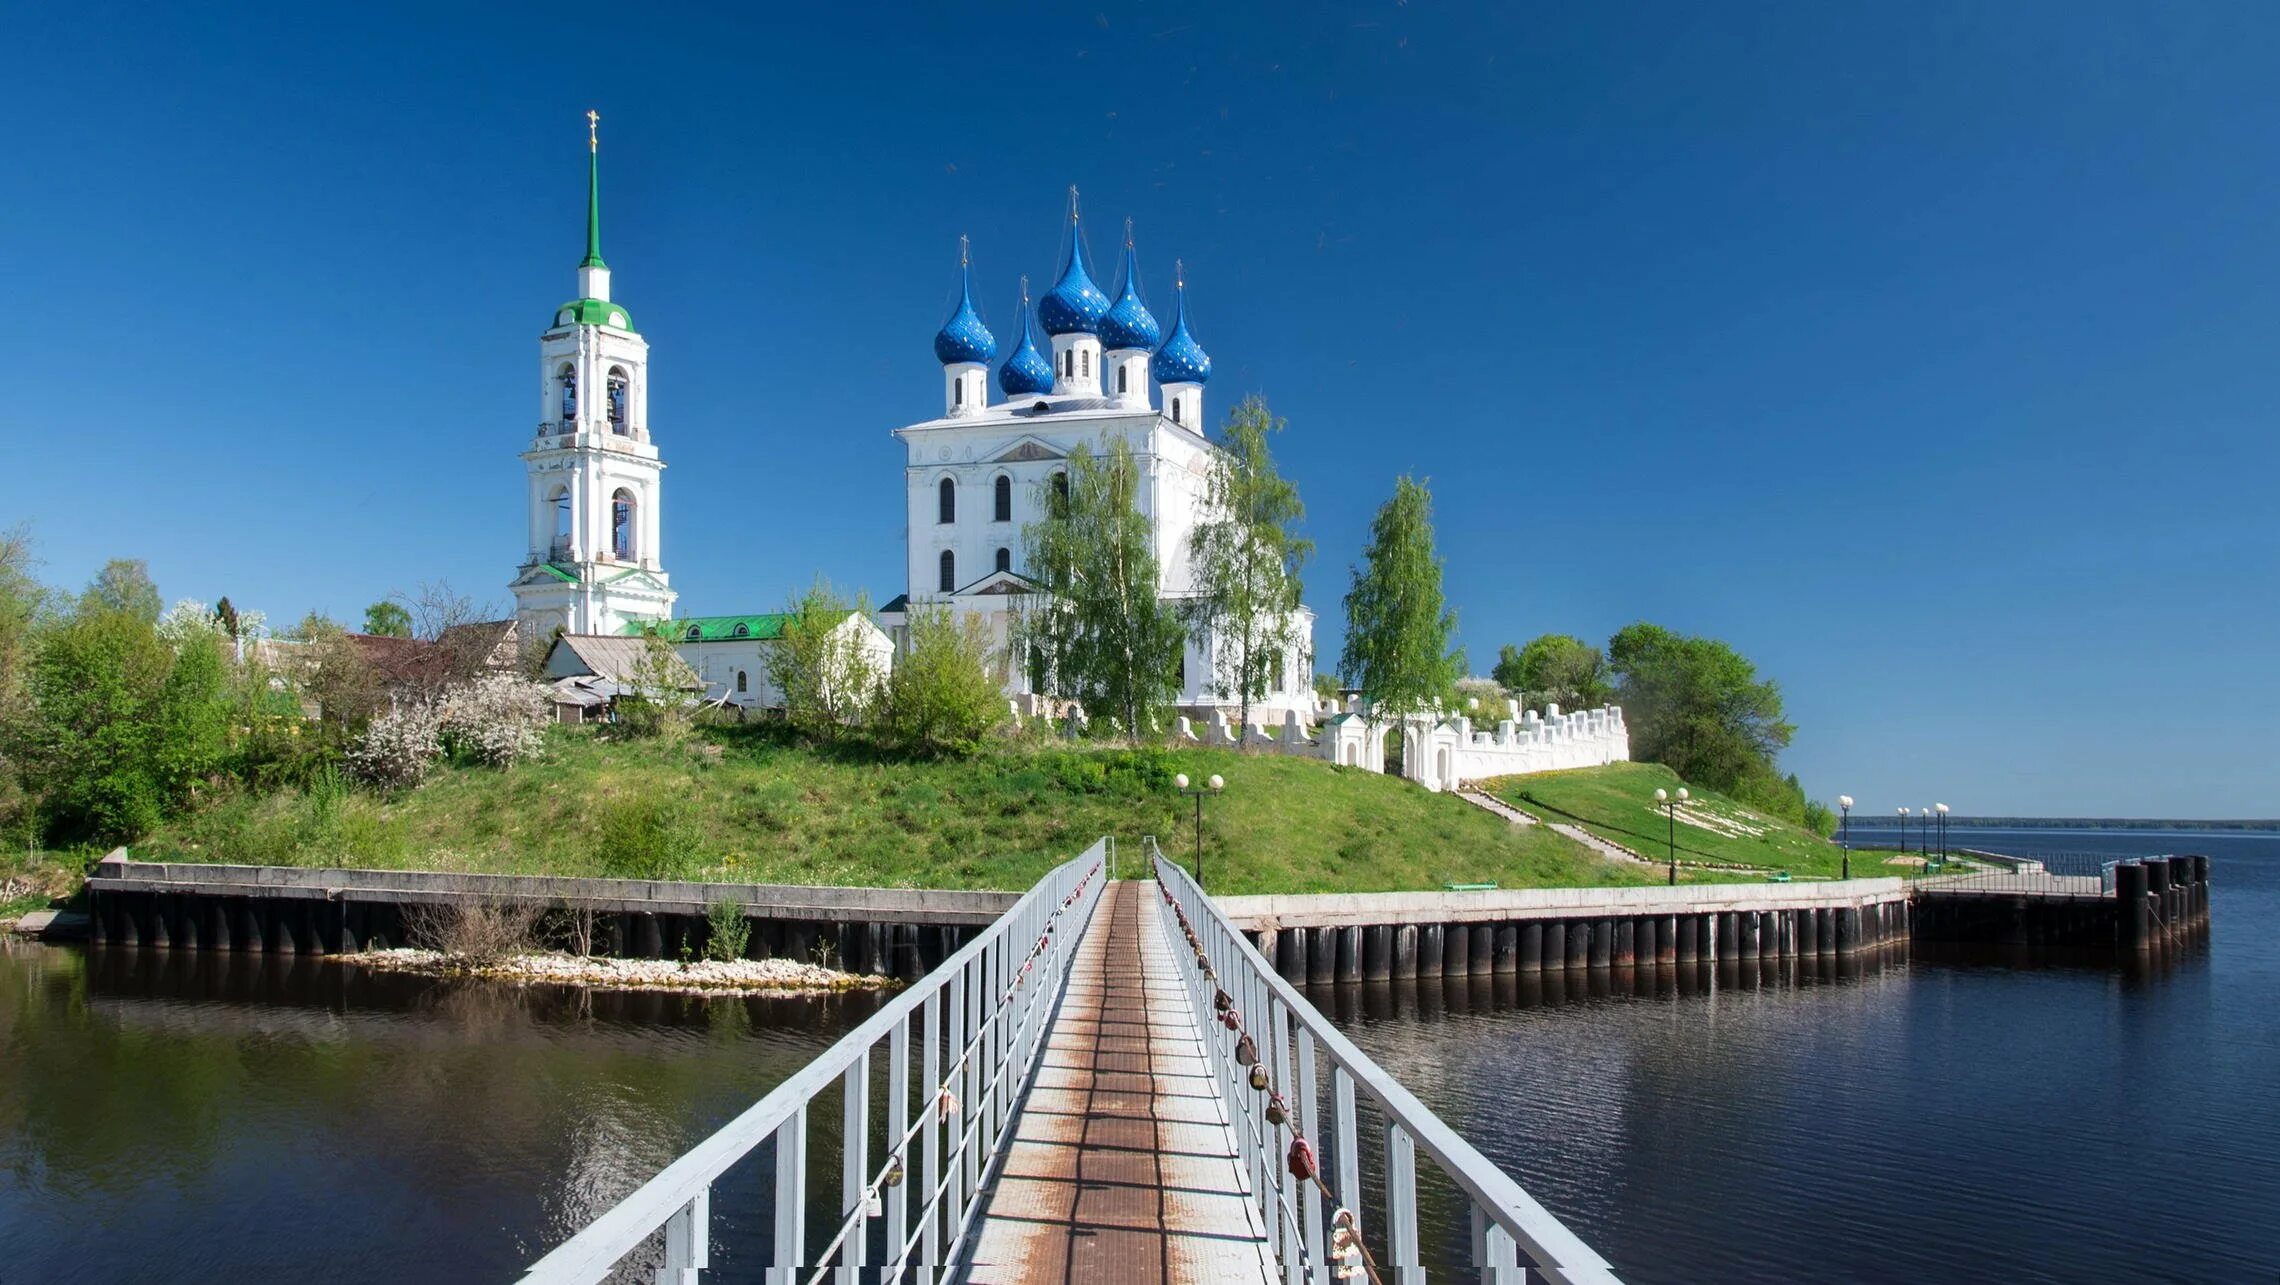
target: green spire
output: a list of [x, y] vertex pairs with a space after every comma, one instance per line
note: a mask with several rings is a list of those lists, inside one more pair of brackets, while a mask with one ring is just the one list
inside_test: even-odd
[[580, 267], [606, 268], [600, 249], [598, 182], [598, 112], [589, 109], [587, 116], [589, 123], [589, 199], [587, 219], [587, 251]]

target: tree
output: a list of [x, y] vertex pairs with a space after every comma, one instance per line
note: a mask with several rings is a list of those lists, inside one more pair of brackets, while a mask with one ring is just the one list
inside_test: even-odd
[[1795, 730], [1784, 718], [1778, 684], [1758, 678], [1754, 665], [1723, 641], [1680, 635], [1657, 625], [1641, 623], [1625, 627], [1611, 638], [1608, 650], [1634, 758], [1666, 764], [1684, 777], [1802, 821], [1802, 790], [1798, 788], [1794, 808], [1773, 765]]
[[19, 778], [20, 735], [28, 702], [27, 691], [37, 628], [48, 607], [48, 595], [32, 574], [35, 558], [28, 529], [20, 527], [0, 533], [0, 842], [28, 841], [32, 812], [29, 796]]
[[161, 613], [162, 605], [158, 590], [149, 576], [146, 563], [139, 559], [113, 559], [101, 570], [83, 595], [83, 605], [122, 613], [154, 624]]
[[294, 634], [304, 645], [297, 650], [296, 681], [301, 694], [317, 706], [321, 734], [337, 745], [361, 732], [370, 718], [390, 703], [380, 674], [340, 624], [312, 611], [295, 628]]
[[1345, 600], [1349, 628], [1339, 668], [1348, 683], [1363, 690], [1374, 708], [1401, 715], [1421, 712], [1451, 691], [1463, 668], [1462, 657], [1447, 650], [1456, 617], [1444, 607], [1442, 563], [1435, 549], [1429, 490], [1406, 474], [1397, 481], [1395, 493], [1375, 516], [1364, 566], [1353, 569], [1352, 587]]
[[1102, 456], [1081, 445], [1069, 456], [1065, 499], [1057, 489], [1048, 498], [1045, 518], [1024, 527], [1023, 540], [1027, 574], [1039, 586], [1020, 600], [1012, 623], [1016, 654], [1025, 656], [1038, 689], [1076, 699], [1089, 710], [1113, 716], [1126, 736], [1139, 736], [1147, 726], [1150, 715], [1176, 697], [1184, 636], [1175, 610], [1162, 599], [1151, 524], [1138, 507], [1139, 469], [1129, 444], [1119, 436]]
[[1290, 531], [1305, 514], [1295, 486], [1276, 472], [1267, 437], [1285, 426], [1256, 394], [1237, 405], [1210, 465], [1205, 494], [1205, 518], [1191, 534], [1190, 549], [1195, 596], [1184, 604], [1185, 620], [1210, 651], [1215, 694], [1239, 704], [1239, 726], [1248, 727], [1251, 702], [1264, 697], [1298, 636], [1296, 615], [1301, 596], [1300, 570], [1313, 545]]
[[240, 635], [241, 623], [239, 613], [226, 595], [215, 604], [214, 615], [217, 622], [228, 637], [235, 641]]
[[871, 709], [881, 677], [863, 645], [864, 633], [849, 622], [869, 612], [861, 598], [851, 604], [821, 578], [789, 603], [781, 635], [767, 653], [766, 663], [771, 681], [782, 697], [789, 722], [804, 735], [821, 742], [835, 739], [848, 728], [859, 724]]
[[1503, 646], [1492, 675], [1527, 706], [1537, 708], [1554, 703], [1569, 711], [1603, 706], [1612, 694], [1605, 657], [1599, 648], [1567, 634], [1543, 634], [1517, 649], [1509, 645]]
[[631, 691], [617, 698], [615, 709], [620, 727], [630, 735], [675, 739], [687, 733], [693, 721], [691, 691], [701, 689], [702, 681], [679, 656], [659, 625], [644, 627], [642, 653], [627, 676]]
[[30, 679], [30, 712], [21, 741], [28, 779], [38, 784], [47, 837], [56, 842], [124, 842], [147, 832], [161, 821], [166, 794], [156, 768], [156, 707], [174, 658], [150, 621], [131, 609], [113, 608], [92, 593], [79, 610], [42, 631]]
[[957, 617], [945, 606], [917, 606], [908, 614], [908, 647], [887, 678], [881, 726], [893, 743], [907, 750], [929, 754], [972, 752], [1008, 711], [1001, 682], [994, 669], [986, 626], [975, 616]]
[[484, 618], [488, 608], [479, 608], [472, 599], [455, 591], [446, 579], [433, 582], [422, 582], [414, 595], [391, 594], [388, 602], [402, 613], [409, 626], [409, 636], [428, 642], [440, 641], [447, 630], [459, 625], [474, 623]]
[[190, 803], [198, 787], [222, 769], [228, 751], [233, 709], [228, 638], [218, 629], [219, 621], [207, 616], [217, 627], [188, 631], [178, 640], [169, 640], [174, 650], [173, 660], [152, 712], [152, 771], [171, 805]]
[[370, 635], [403, 638], [413, 637], [412, 616], [402, 604], [392, 599], [383, 599], [368, 606], [365, 611], [363, 632]]

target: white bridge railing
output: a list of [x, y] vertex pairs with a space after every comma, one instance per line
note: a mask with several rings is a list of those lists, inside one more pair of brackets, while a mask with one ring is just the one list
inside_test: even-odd
[[[726, 1170], [773, 1142], [772, 1249], [761, 1271], [742, 1264], [738, 1276], [777, 1282], [813, 1281], [835, 1272], [849, 1279], [891, 1279], [953, 1262], [970, 1233], [981, 1183], [1013, 1127], [1014, 1109], [1038, 1062], [1046, 1027], [1063, 990], [1068, 963], [1105, 887], [1106, 839], [1048, 874], [980, 935], [755, 1104], [526, 1270], [522, 1285], [585, 1285], [652, 1266], [659, 1285], [696, 1285], [710, 1261], [711, 1192]], [[840, 1182], [836, 1198], [809, 1192], [807, 1136], [809, 1103], [836, 1083], [842, 1091]], [[882, 1154], [871, 1154], [873, 1066], [883, 1047], [886, 1084]], [[831, 1237], [811, 1251], [806, 1236], [810, 1200], [831, 1199]]]
[[[1251, 1192], [1288, 1285], [1333, 1279], [1400, 1281], [1421, 1279], [1426, 1259], [1421, 1235], [1438, 1233], [1446, 1245], [1469, 1238], [1471, 1266], [1483, 1281], [1502, 1283], [1540, 1280], [1578, 1285], [1616, 1285], [1611, 1266], [1352, 1043], [1267, 962], [1179, 866], [1145, 840], [1162, 894], [1161, 907], [1213, 1064]], [[1435, 1165], [1461, 1199], [1456, 1205], [1418, 1201], [1418, 1155]], [[1372, 1117], [1372, 1143], [1384, 1180], [1382, 1199], [1372, 1200], [1362, 1186], [1363, 1109]], [[1465, 1227], [1420, 1227], [1421, 1212], [1460, 1218], [1469, 1205]]]

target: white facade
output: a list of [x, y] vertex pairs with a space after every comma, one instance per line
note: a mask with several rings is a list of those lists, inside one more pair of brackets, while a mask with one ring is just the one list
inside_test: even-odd
[[[690, 630], [680, 630], [673, 635], [675, 652], [705, 684], [705, 700], [750, 710], [779, 709], [784, 705], [783, 695], [769, 675], [768, 658], [778, 640], [749, 637], [689, 637]], [[853, 613], [832, 634], [835, 639], [860, 651], [874, 680], [882, 681], [890, 671], [894, 656], [894, 643], [870, 618]]]
[[511, 585], [523, 638], [542, 639], [551, 633], [618, 634], [634, 623], [669, 619], [676, 599], [661, 561], [660, 477], [665, 466], [649, 432], [648, 344], [634, 329], [625, 309], [610, 300], [610, 274], [599, 255], [598, 199], [590, 172], [588, 256], [578, 273], [580, 297], [561, 306], [539, 341], [537, 429], [521, 457], [526, 467], [527, 539], [525, 557]]
[[[879, 614], [900, 646], [910, 606], [937, 604], [983, 620], [1002, 657], [1018, 598], [1033, 587], [1023, 576], [1023, 528], [1045, 516], [1053, 487], [1065, 484], [1068, 457], [1080, 447], [1103, 456], [1118, 439], [1128, 446], [1141, 473], [1137, 504], [1151, 523], [1162, 596], [1177, 600], [1193, 595], [1190, 540], [1205, 511], [1209, 470], [1218, 450], [1205, 435], [1203, 390], [1210, 363], [1185, 327], [1184, 284], [1171, 338], [1163, 339], [1137, 296], [1137, 266], [1127, 226], [1123, 296], [1113, 307], [1093, 286], [1075, 233], [1061, 282], [1039, 302], [1037, 315], [1050, 337], [1049, 356], [1033, 348], [1025, 278], [1018, 345], [998, 373], [1000, 388], [1015, 390], [989, 403], [988, 363], [998, 350], [974, 309], [964, 256], [958, 309], [935, 342], [945, 381], [943, 415], [894, 430], [906, 450], [906, 593]], [[1273, 690], [1255, 711], [1312, 710], [1314, 613], [1302, 607], [1293, 616], [1294, 637]], [[1190, 634], [1176, 703], [1196, 711], [1233, 704], [1216, 695], [1212, 640]], [[1032, 694], [1021, 665], [1004, 665], [1008, 696]], [[1166, 408], [1160, 412], [1150, 386], [1158, 369], [1179, 377], [1160, 384]]]
[[1401, 775], [1435, 792], [1458, 789], [1472, 781], [1602, 765], [1629, 760], [1628, 734], [1620, 706], [1564, 714], [1553, 704], [1541, 714], [1510, 702], [1494, 733], [1475, 731], [1472, 717], [1432, 715], [1381, 718], [1355, 697], [1345, 705], [1318, 705], [1319, 728], [1293, 708], [1276, 717], [1256, 718], [1248, 728], [1232, 727], [1221, 710], [1200, 726], [1182, 717], [1177, 735], [1184, 744], [1242, 746], [1307, 757], [1376, 772], [1387, 771], [1389, 739], [1400, 737]]

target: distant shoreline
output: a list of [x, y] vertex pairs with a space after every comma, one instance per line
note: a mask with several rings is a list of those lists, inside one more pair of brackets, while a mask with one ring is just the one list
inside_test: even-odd
[[[1948, 828], [2191, 831], [2280, 832], [2280, 819], [2250, 820], [2190, 820], [2168, 819], [2011, 817], [1971, 817], [1952, 815], [1947, 818]], [[1856, 829], [1899, 829], [1899, 820], [1892, 817], [1855, 817], [1851, 823]]]

